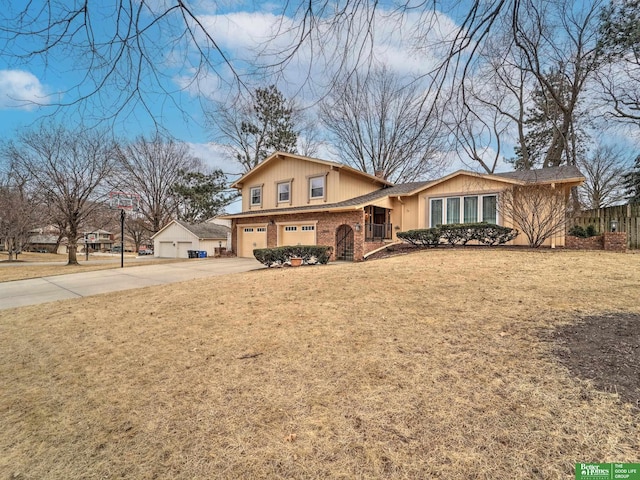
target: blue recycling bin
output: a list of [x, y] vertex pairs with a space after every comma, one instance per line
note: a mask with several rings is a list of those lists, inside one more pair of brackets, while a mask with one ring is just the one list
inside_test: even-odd
[[198, 258], [207, 258], [207, 252], [205, 251], [199, 251], [198, 254], [199, 252]]

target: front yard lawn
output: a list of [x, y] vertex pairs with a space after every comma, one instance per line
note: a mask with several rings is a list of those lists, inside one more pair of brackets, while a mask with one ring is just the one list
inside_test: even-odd
[[[195, 478], [382, 478], [573, 479], [575, 462], [640, 462], [640, 410], [633, 400], [640, 398], [637, 382], [619, 396], [611, 382], [604, 384], [565, 360], [590, 350], [568, 348], [579, 339], [570, 335], [595, 316], [603, 333], [620, 317], [629, 318], [627, 346], [640, 334], [640, 255], [597, 252], [516, 251], [485, 249], [441, 249], [362, 263], [258, 271], [144, 289], [98, 296], [0, 312], [0, 478], [39, 479], [82, 478], [190, 479]], [[638, 352], [626, 347], [606, 361], [627, 364]]]

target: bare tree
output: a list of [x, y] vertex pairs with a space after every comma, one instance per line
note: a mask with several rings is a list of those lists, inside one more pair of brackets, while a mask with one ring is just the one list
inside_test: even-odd
[[135, 250], [137, 253], [140, 248], [145, 242], [149, 242], [150, 238], [149, 234], [150, 230], [147, 220], [142, 216], [134, 215], [136, 216], [129, 216], [125, 222], [125, 233], [130, 237], [134, 244]]
[[[466, 164], [470, 161], [488, 173], [493, 173], [505, 154], [504, 149], [514, 138], [520, 145], [525, 143], [525, 113], [533, 83], [531, 74], [522, 68], [523, 60], [521, 52], [515, 48], [513, 40], [509, 34], [509, 26], [504, 24], [503, 29], [494, 39], [486, 41], [484, 46], [477, 53], [475, 74], [461, 78], [462, 88], [454, 89], [455, 97], [446, 105], [447, 113], [445, 123], [452, 135], [453, 149], [457, 152], [462, 162]], [[522, 167], [526, 169], [532, 168], [525, 149], [522, 159]]]
[[443, 168], [443, 159], [441, 155], [442, 139], [440, 120], [436, 115], [433, 106], [434, 99], [424, 94], [419, 83], [405, 82], [383, 66], [368, 74], [357, 73], [351, 78], [345, 79], [321, 105], [322, 121], [337, 145], [341, 160], [364, 172], [377, 175], [394, 182], [404, 182], [431, 177]]
[[[415, 52], [424, 53], [431, 65], [425, 86], [435, 101], [450, 84], [461, 89], [463, 99], [468, 85], [461, 80], [474, 75], [473, 64], [487, 42], [505, 33], [525, 57], [524, 66], [553, 94], [551, 86], [545, 84], [544, 75], [550, 66], [563, 65], [563, 70], [574, 90], [569, 100], [556, 98], [566, 117], [570, 119], [574, 104], [596, 64], [592, 26], [601, 0], [584, 3], [573, 0], [472, 0], [464, 5], [457, 2], [413, 2], [406, 0], [383, 3], [364, 0], [346, 0], [338, 5], [328, 0], [310, 0], [306, 2], [286, 2], [272, 11], [274, 21], [271, 34], [256, 53], [259, 61], [251, 62], [281, 75], [288, 66], [299, 60], [307, 69], [306, 80], [325, 87], [375, 61], [376, 26], [383, 17], [386, 22], [396, 21], [399, 29], [407, 29], [407, 15], [414, 17], [412, 37]], [[78, 106], [88, 116], [94, 106], [99, 119], [112, 119], [136, 110], [146, 111], [153, 119], [159, 114], [153, 103], [157, 93], [180, 110], [176, 94], [186, 89], [197, 90], [200, 81], [215, 75], [221, 82], [236, 81], [243, 85], [239, 72], [222, 47], [217, 31], [206, 23], [206, 5], [220, 6], [219, 2], [131, 2], [119, 0], [95, 6], [88, 0], [72, 3], [53, 0], [45, 2], [6, 2], [0, 12], [0, 34], [4, 41], [3, 58], [13, 61], [12, 65], [40, 60], [52, 68], [74, 57], [80, 80], [52, 102], [60, 106]], [[429, 36], [440, 27], [436, 10], [451, 14], [459, 23], [454, 30], [434, 43]], [[556, 164], [566, 144], [562, 137], [569, 127], [564, 120], [549, 150], [548, 164]], [[323, 75], [312, 74], [321, 67]], [[185, 80], [176, 85], [175, 77]]]
[[[541, 0], [527, 0], [524, 4], [527, 8], [528, 15], [519, 17], [519, 22], [513, 24], [513, 34], [516, 46], [522, 53], [524, 61], [523, 67], [533, 75], [537, 83], [537, 88], [545, 103], [542, 113], [547, 112], [547, 121], [551, 126], [551, 137], [545, 148], [543, 167], [559, 166], [566, 157], [575, 165], [572, 141], [575, 137], [575, 120], [580, 102], [588, 81], [592, 79], [599, 65], [600, 59], [597, 41], [599, 12], [602, 4], [602, 0], [591, 0], [578, 5], [572, 0], [558, 0], [554, 2], [548, 2]], [[524, 149], [528, 145], [520, 145]]]
[[600, 47], [605, 64], [600, 70], [600, 81], [603, 91], [605, 100], [610, 108], [608, 113], [615, 119], [640, 126], [640, 32], [638, 28], [640, 21], [640, 0], [622, 0], [617, 2], [611, 2], [604, 10], [601, 16], [600, 31], [601, 36]]
[[140, 203], [141, 215], [145, 218], [152, 234], [158, 231], [176, 214], [176, 207], [172, 192], [173, 187], [180, 179], [181, 172], [194, 170], [200, 167], [200, 161], [191, 155], [187, 145], [171, 139], [156, 135], [151, 138], [139, 137], [136, 141], [119, 147], [117, 151], [117, 156], [119, 168], [117, 175], [117, 188], [140, 196]]
[[18, 254], [28, 245], [31, 231], [45, 218], [43, 210], [34, 199], [34, 192], [29, 190], [26, 180], [13, 173], [4, 172], [0, 181], [0, 241], [4, 241], [4, 246], [8, 254], [8, 260], [17, 259]]
[[[74, 70], [80, 73], [78, 82], [42, 102], [60, 107], [77, 107], [82, 113], [85, 120], [105, 121], [128, 115], [135, 110], [148, 113], [152, 119], [157, 120], [158, 111], [155, 96], [160, 95], [172, 106], [182, 110], [174, 95], [180, 90], [191, 88], [207, 74], [229, 70], [234, 78], [239, 79], [234, 67], [214, 36], [206, 27], [194, 2], [155, 2], [118, 0], [107, 2], [50, 0], [45, 2], [3, 2], [0, 12], [0, 33], [4, 46], [2, 50], [3, 58], [13, 61], [15, 65], [39, 62], [52, 69], [65, 64], [70, 57], [74, 59]], [[184, 72], [191, 72], [190, 81], [180, 87], [176, 86], [175, 77]]]
[[48, 207], [49, 214], [56, 224], [65, 226], [64, 232], [68, 240], [68, 264], [77, 264], [77, 241], [87, 220], [102, 206], [102, 201], [105, 197], [105, 182], [113, 172], [115, 156], [115, 147], [106, 134], [101, 132], [91, 132], [86, 130], [72, 131], [61, 126], [43, 125], [40, 128], [19, 133], [15, 142], [10, 142], [4, 146], [4, 154], [12, 160], [16, 167], [38, 193], [38, 200]]
[[579, 189], [582, 206], [587, 209], [597, 209], [614, 205], [625, 200], [626, 196], [624, 182], [624, 176], [628, 171], [632, 161], [630, 155], [619, 146], [601, 145], [578, 161], [578, 166], [587, 179]]
[[498, 210], [503, 218], [512, 220], [515, 227], [525, 234], [530, 247], [537, 248], [552, 236], [564, 231], [567, 218], [568, 195], [564, 189], [560, 189], [548, 184], [525, 184], [512, 187], [500, 193], [498, 204]]

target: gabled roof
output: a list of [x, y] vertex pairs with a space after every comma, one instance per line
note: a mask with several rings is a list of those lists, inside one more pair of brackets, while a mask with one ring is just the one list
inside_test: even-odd
[[189, 223], [177, 220], [173, 220], [166, 225], [151, 237], [153, 239], [173, 224], [178, 225], [200, 239], [226, 239], [229, 231], [230, 233], [230, 228], [226, 226], [211, 223], [189, 224]]
[[210, 223], [190, 224], [180, 221], [175, 222], [188, 230], [199, 238], [202, 239], [211, 239], [226, 238], [229, 231], [230, 233], [230, 228], [226, 226]]
[[393, 183], [387, 181], [381, 178], [361, 171], [343, 164], [331, 161], [284, 152], [275, 152], [270, 156], [251, 170], [245, 174], [231, 185], [232, 188], [241, 188], [242, 184], [246, 182], [246, 180], [265, 168], [265, 166], [273, 162], [277, 159], [287, 157], [332, 167], [338, 169], [344, 170], [358, 176], [364, 177], [371, 180], [386, 186], [393, 186]]

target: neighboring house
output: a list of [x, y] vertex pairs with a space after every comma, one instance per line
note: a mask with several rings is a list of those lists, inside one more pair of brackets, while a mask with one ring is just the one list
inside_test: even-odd
[[[570, 166], [497, 174], [481, 174], [461, 170], [434, 181], [414, 182], [396, 185], [339, 163], [278, 152], [269, 157], [233, 184], [242, 193], [242, 212], [223, 216], [232, 220], [232, 249], [239, 257], [252, 257], [253, 249], [289, 245], [329, 245], [334, 247], [334, 259], [361, 260], [368, 254], [397, 240], [396, 232], [429, 227], [440, 224], [484, 221], [509, 226], [509, 220], [501, 218], [498, 209], [498, 200], [501, 192], [514, 185], [523, 185], [531, 182], [550, 185], [563, 191], [568, 198], [570, 188], [581, 184], [585, 180], [577, 168]], [[545, 244], [552, 247], [564, 245], [564, 232], [549, 239]], [[520, 236], [510, 243], [517, 245], [527, 245], [526, 237]]]
[[66, 243], [59, 246], [56, 252], [56, 248], [58, 241], [58, 234], [37, 233], [29, 236], [29, 243], [26, 250], [34, 252], [59, 253], [65, 253], [67, 248]]
[[100, 229], [95, 231], [87, 232], [83, 232], [83, 238], [78, 240], [78, 251], [85, 252], [85, 247], [88, 247], [89, 251], [100, 252], [110, 251], [114, 244], [114, 238], [112, 233], [108, 231]]
[[229, 227], [212, 223], [190, 224], [177, 220], [173, 220], [154, 235], [152, 237], [154, 248], [154, 256], [168, 258], [188, 258], [188, 251], [206, 251], [208, 256], [214, 256], [215, 253], [227, 248], [228, 238], [230, 231]]

